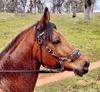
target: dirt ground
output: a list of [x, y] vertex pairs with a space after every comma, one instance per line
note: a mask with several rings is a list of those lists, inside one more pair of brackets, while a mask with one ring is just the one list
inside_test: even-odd
[[[37, 82], [36, 87], [42, 86], [47, 84], [50, 83], [54, 82], [65, 79], [65, 78], [69, 78], [75, 75], [74, 74], [73, 72], [65, 71], [66, 72], [55, 74], [43, 74], [39, 75], [38, 81]], [[96, 61], [98, 62], [94, 62], [90, 64], [90, 68], [88, 69], [92, 70], [96, 68], [100, 67], [100, 61]]]

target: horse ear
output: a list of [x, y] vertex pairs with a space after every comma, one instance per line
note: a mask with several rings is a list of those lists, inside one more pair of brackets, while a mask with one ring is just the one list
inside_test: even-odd
[[39, 20], [38, 30], [39, 30], [43, 29], [46, 25], [46, 23], [47, 25], [50, 20], [50, 13], [47, 7], [46, 7], [44, 11], [44, 13], [40, 21]]

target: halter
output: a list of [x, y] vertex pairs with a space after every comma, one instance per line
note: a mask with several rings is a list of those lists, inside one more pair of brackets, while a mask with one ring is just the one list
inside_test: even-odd
[[[73, 62], [79, 58], [81, 54], [79, 50], [74, 49], [70, 52], [66, 58], [64, 57], [59, 57], [49, 46], [45, 46], [45, 47], [47, 51], [50, 55], [58, 60], [58, 66], [54, 68], [58, 71], [61, 72], [65, 71], [64, 70], [64, 68], [63, 61], [64, 63], [67, 59], [68, 63], [69, 63]], [[37, 39], [40, 49], [40, 61], [43, 67], [51, 69], [50, 67], [44, 64], [43, 65], [42, 52], [42, 45], [44, 45], [43, 42], [43, 38], [42, 38], [45, 32], [44, 31], [46, 30], [43, 30], [43, 32], [39, 34], [37, 27], [37, 24], [34, 28], [35, 31], [38, 32]], [[72, 57], [71, 58], [71, 59], [69, 62], [68, 56]], [[52, 23], [52, 25], [53, 25], [53, 24]]]
[[[45, 32], [44, 31], [41, 33], [39, 33], [37, 27], [37, 23], [34, 27], [34, 31], [37, 31], [38, 32], [37, 39], [40, 49], [40, 61], [44, 68], [45, 67], [49, 69], [47, 70], [0, 70], [0, 74], [4, 74], [7, 73], [5, 74], [14, 73], [56, 73], [63, 72], [64, 71], [64, 67], [63, 62], [65, 62], [67, 59], [68, 63], [69, 63], [73, 62], [79, 58], [81, 54], [79, 50], [74, 49], [70, 52], [66, 58], [64, 57], [60, 57], [50, 48], [48, 47], [50, 46], [45, 46], [45, 47], [47, 51], [50, 55], [58, 60], [58, 64], [56, 68], [55, 66], [55, 69], [51, 69], [51, 68], [43, 64], [42, 53], [42, 45], [45, 45], [43, 44], [43, 40], [42, 36], [43, 36]], [[72, 57], [71, 58], [71, 59], [69, 62], [68, 56]]]

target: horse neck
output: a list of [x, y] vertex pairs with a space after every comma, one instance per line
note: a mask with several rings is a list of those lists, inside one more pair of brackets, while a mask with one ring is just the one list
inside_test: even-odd
[[[33, 26], [31, 29], [30, 27], [29, 33], [28, 33], [25, 35], [21, 37], [25, 37], [18, 43], [20, 44], [13, 44], [16, 46], [12, 46], [12, 47], [5, 55], [0, 61], [1, 65], [0, 63], [1, 66], [0, 67], [2, 69], [9, 70], [7, 69], [11, 70], [10, 69], [12, 70], [13, 69], [17, 70], [15, 69], [19, 70], [18, 69], [24, 70], [22, 69], [26, 70], [25, 69], [39, 70], [40, 66], [40, 64], [32, 57], [34, 57], [33, 54], [34, 45], [35, 41], [34, 39], [35, 39], [33, 30]], [[0, 75], [1, 80], [0, 85], [1, 89], [5, 90], [3, 91], [6, 92], [33, 92], [33, 90], [35, 86], [38, 75], [39, 74], [6, 74], [3, 76], [4, 75]]]

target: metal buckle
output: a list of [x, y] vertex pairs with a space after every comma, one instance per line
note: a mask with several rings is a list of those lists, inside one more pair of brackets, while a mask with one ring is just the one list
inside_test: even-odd
[[60, 68], [57, 69], [58, 71], [63, 72], [64, 71], [64, 67], [63, 62], [68, 59], [64, 58], [59, 58], [59, 62]]
[[37, 36], [38, 42], [40, 44], [44, 43], [43, 42], [42, 36], [44, 35], [44, 32], [43, 32]]
[[71, 62], [75, 61], [76, 60], [80, 57], [81, 54], [79, 50], [72, 56], [72, 58]]
[[59, 66], [57, 68], [58, 71], [63, 72], [64, 70], [64, 65], [61, 63], [59, 63]]
[[42, 44], [43, 42], [42, 37], [40, 36], [38, 36], [38, 44]]

